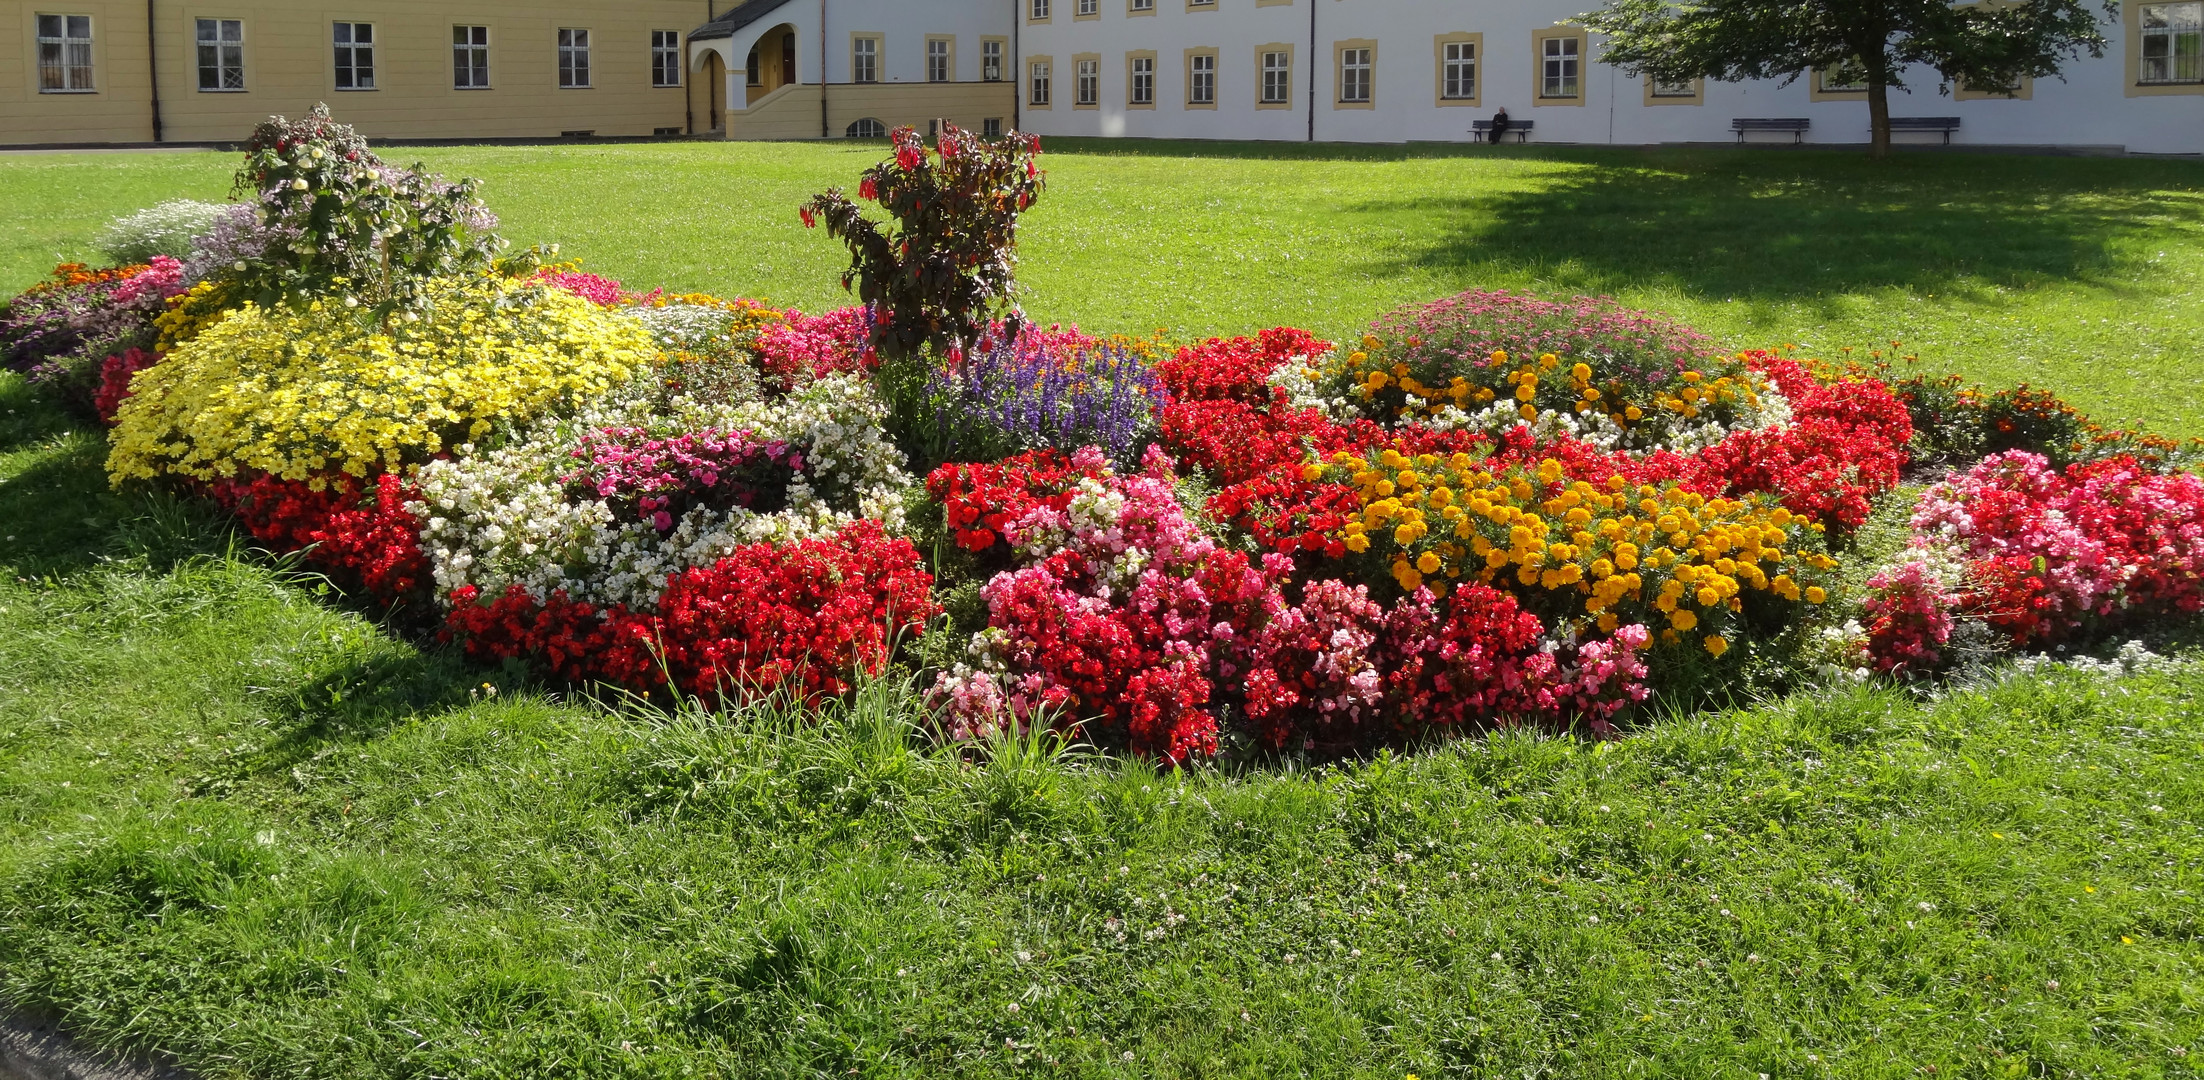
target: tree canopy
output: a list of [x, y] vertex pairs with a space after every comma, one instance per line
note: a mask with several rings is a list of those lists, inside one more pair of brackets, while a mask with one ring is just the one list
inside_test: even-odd
[[[1915, 64], [1936, 70], [1946, 91], [1954, 85], [1993, 90], [2016, 87], [2023, 78], [2057, 76], [2063, 63], [2084, 50], [2101, 57], [2107, 43], [2090, 0], [1998, 0], [1956, 5], [1944, 0], [1612, 0], [1605, 9], [1581, 16], [1579, 22], [1607, 37], [1603, 60], [1627, 71], [1667, 81], [1781, 79], [1788, 83], [1813, 70], [1851, 70], [1866, 85], [1875, 155], [1889, 152], [1889, 88], [1904, 88], [1903, 73]], [[2100, 0], [2103, 13], [2116, 18], [2116, 2]]]

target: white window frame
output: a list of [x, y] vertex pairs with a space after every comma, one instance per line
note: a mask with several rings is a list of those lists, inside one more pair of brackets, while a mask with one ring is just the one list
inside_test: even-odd
[[981, 43], [981, 82], [999, 83], [1003, 80], [1004, 66], [1006, 62], [1007, 44], [1004, 40], [997, 38], [982, 38]]
[[862, 117], [845, 127], [845, 138], [886, 138], [889, 129], [883, 122], [873, 117]]
[[591, 65], [591, 33], [589, 28], [559, 27], [557, 33], [558, 86], [562, 89], [593, 89]]
[[1292, 88], [1292, 53], [1281, 50], [1270, 50], [1263, 53], [1258, 100], [1260, 104], [1278, 105], [1290, 103]]
[[453, 24], [453, 86], [455, 90], [486, 90], [491, 88], [489, 56], [489, 27], [481, 25]]
[[879, 56], [883, 39], [875, 35], [859, 35], [852, 38], [852, 83], [871, 84], [879, 82]]
[[651, 31], [652, 85], [658, 88], [677, 88], [683, 85], [682, 36], [679, 30], [656, 29]]
[[1136, 13], [1151, 13], [1155, 11], [1155, 0], [1130, 0], [1129, 11]]
[[1470, 40], [1442, 42], [1442, 77], [1440, 97], [1445, 100], [1473, 100], [1477, 98], [1477, 42]]
[[1092, 108], [1099, 106], [1099, 80], [1100, 64], [1099, 59], [1082, 59], [1075, 61], [1075, 106]]
[[929, 37], [925, 43], [925, 67], [926, 81], [930, 83], [945, 83], [953, 81], [953, 40], [943, 37]]
[[1029, 11], [1029, 21], [1047, 21], [1051, 19], [1051, 0], [1030, 0]]
[[39, 13], [35, 25], [40, 93], [93, 93], [97, 91], [94, 17], [86, 14], [57, 14]]
[[1372, 104], [1373, 58], [1374, 50], [1364, 46], [1341, 48], [1339, 55], [1338, 104]]
[[1038, 60], [1029, 63], [1029, 106], [1050, 107], [1052, 66], [1050, 61]]
[[1075, 10], [1075, 16], [1082, 17], [1095, 17], [1099, 15], [1099, 0], [1078, 0]]
[[1190, 54], [1188, 58], [1188, 90], [1187, 101], [1189, 105], [1214, 106], [1217, 102], [1217, 54], [1213, 52]]
[[1130, 57], [1129, 70], [1128, 105], [1138, 107], [1152, 107], [1155, 103], [1156, 69], [1155, 57], [1150, 56]]
[[2137, 86], [2174, 86], [2204, 83], [2204, 1], [2182, 0], [2178, 2], [2140, 4], [2138, 14], [2140, 68], [2137, 73]]
[[195, 63], [198, 79], [198, 91], [204, 93], [236, 93], [245, 91], [243, 19], [194, 18]]
[[[374, 33], [375, 24], [370, 22], [337, 21], [332, 23], [332, 42], [335, 60], [335, 89], [341, 91], [372, 91], [377, 89], [375, 73], [375, 54], [377, 46]], [[360, 39], [364, 28], [365, 40]]]
[[1700, 92], [1697, 79], [1686, 79], [1680, 82], [1669, 82], [1657, 77], [1649, 76], [1649, 93], [1654, 98], [1693, 98], [1698, 96]]
[[1575, 99], [1582, 96], [1582, 39], [1574, 35], [1559, 35], [1542, 39], [1541, 45], [1540, 66], [1541, 74], [1540, 97], [1550, 99]]
[[1815, 73], [1815, 89], [1821, 93], [1836, 93], [1840, 94], [1865, 93], [1869, 89], [1865, 65], [1855, 60], [1844, 62], [1827, 69], [1817, 69]]

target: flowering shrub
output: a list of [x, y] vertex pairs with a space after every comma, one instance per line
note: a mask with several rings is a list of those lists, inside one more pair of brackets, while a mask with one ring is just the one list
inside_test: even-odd
[[571, 295], [487, 279], [451, 279], [430, 287], [425, 312], [370, 332], [335, 301], [316, 301], [302, 310], [245, 308], [211, 327], [138, 376], [119, 412], [109, 472], [116, 483], [166, 472], [208, 480], [252, 469], [309, 482], [333, 470], [361, 477], [418, 464], [462, 441], [482, 438], [496, 428], [574, 407], [637, 374], [650, 360], [648, 337], [634, 321], [616, 318]]
[[1331, 345], [1295, 328], [1276, 328], [1260, 332], [1257, 338], [1212, 339], [1182, 348], [1156, 365], [1157, 373], [1175, 402], [1238, 401], [1251, 405], [1269, 405], [1273, 394], [1267, 383], [1272, 373], [1289, 361], [1307, 362], [1330, 352]]
[[697, 506], [771, 511], [785, 504], [788, 485], [804, 466], [802, 453], [779, 441], [759, 441], [748, 432], [700, 431], [656, 439], [643, 427], [606, 428], [586, 435], [571, 453], [583, 466], [563, 480], [578, 496], [607, 498], [620, 519], [647, 523], [661, 534], [671, 531], [674, 520]]
[[1868, 578], [1862, 612], [1866, 620], [1866, 650], [1874, 670], [1891, 675], [1915, 675], [1935, 672], [1947, 664], [1946, 648], [1951, 640], [1954, 623], [1953, 615], [1965, 602], [1937, 561], [1920, 552]]
[[754, 347], [765, 383], [779, 392], [788, 392], [804, 382], [840, 373], [860, 373], [876, 364], [865, 343], [869, 324], [863, 308], [846, 307], [816, 317], [784, 312], [782, 319], [762, 324], [757, 330]]

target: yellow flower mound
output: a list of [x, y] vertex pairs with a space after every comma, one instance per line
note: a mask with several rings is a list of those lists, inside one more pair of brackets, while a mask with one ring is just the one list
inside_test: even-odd
[[654, 348], [640, 322], [609, 313], [570, 293], [486, 277], [436, 281], [424, 312], [372, 331], [337, 300], [320, 301], [305, 311], [245, 307], [212, 325], [136, 377], [118, 416], [107, 470], [114, 484], [168, 473], [208, 479], [259, 469], [289, 479], [313, 481], [333, 470], [364, 478], [418, 464], [453, 444], [481, 438], [495, 427], [569, 409], [614, 387], [651, 362]]

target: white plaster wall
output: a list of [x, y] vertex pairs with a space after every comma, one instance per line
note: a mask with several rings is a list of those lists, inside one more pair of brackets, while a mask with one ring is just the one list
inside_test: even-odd
[[[1257, 0], [1218, 0], [1215, 10], [1189, 10], [1185, 0], [1156, 0], [1157, 13], [1131, 17], [1126, 0], [1101, 0], [1098, 19], [1075, 19], [1076, 0], [1052, 0], [1051, 20], [1040, 24], [1021, 18], [1021, 80], [1031, 57], [1050, 56], [1053, 72], [1051, 108], [1023, 110], [1022, 127], [1046, 135], [1298, 140], [1310, 137], [1309, 78], [1315, 79], [1314, 137], [1321, 141], [1466, 141], [1471, 120], [1486, 118], [1504, 104], [1516, 120], [1535, 120], [1534, 142], [1635, 144], [1733, 141], [1730, 122], [1735, 117], [1806, 117], [1812, 121], [1808, 143], [1861, 143], [1869, 136], [1865, 100], [1812, 101], [1807, 82], [1708, 83], [1702, 105], [1646, 105], [1643, 84], [1599, 62], [1596, 36], [1584, 61], [1584, 105], [1539, 105], [1533, 35], [1594, 5], [1594, 0], [1298, 0], [1257, 7]], [[1960, 116], [1954, 143], [2107, 146], [2154, 153], [2204, 153], [2204, 96], [2125, 97], [2126, 29], [2116, 20], [2103, 27], [2112, 44], [2103, 58], [2083, 57], [2069, 64], [2064, 79], [2036, 79], [2031, 100], [1958, 100], [1939, 92], [1934, 71], [1908, 72], [1909, 89], [1892, 93], [1893, 116]], [[1454, 32], [1483, 34], [1480, 102], [1476, 108], [1436, 105], [1435, 36]], [[1377, 40], [1374, 109], [1335, 108], [1333, 43], [1354, 37]], [[1274, 42], [1295, 45], [1295, 84], [1290, 110], [1257, 109], [1257, 46]], [[1183, 51], [1193, 45], [1219, 50], [1219, 100], [1216, 109], [1187, 109]], [[1128, 109], [1125, 53], [1153, 49], [1159, 61], [1155, 109]], [[1072, 57], [1080, 53], [1100, 54], [1101, 95], [1095, 110], [1073, 108]], [[1942, 141], [1939, 135], [1898, 135], [1900, 141]], [[1316, 5], [1315, 49], [1311, 50], [1311, 3]], [[1790, 135], [1753, 137], [1788, 142]]]
[[797, 28], [797, 82], [816, 85], [821, 61], [821, 17], [825, 18], [825, 61], [828, 83], [848, 83], [852, 77], [851, 35], [861, 33], [882, 36], [880, 82], [925, 82], [924, 53], [927, 36], [951, 36], [955, 39], [953, 81], [980, 82], [982, 37], [1012, 37], [1011, 14], [1015, 0], [824, 0], [790, 0], [782, 8], [738, 30], [731, 38], [697, 40], [691, 44], [691, 66], [701, 63], [705, 51], [718, 51], [731, 74], [730, 87], [739, 90], [744, 62], [760, 37], [785, 24]]

